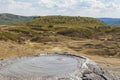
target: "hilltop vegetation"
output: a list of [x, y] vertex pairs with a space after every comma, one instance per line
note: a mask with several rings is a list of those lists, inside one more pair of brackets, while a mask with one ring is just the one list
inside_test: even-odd
[[27, 23], [28, 26], [47, 26], [51, 25], [55, 27], [66, 27], [69, 28], [67, 27], [71, 28], [86, 27], [103, 27], [108, 26], [106, 24], [101, 21], [94, 18], [86, 17], [81, 17], [77, 16], [79, 17], [69, 16], [45, 16], [41, 17], [37, 17], [34, 19], [28, 22]]
[[[120, 55], [120, 27], [111, 27], [101, 21], [94, 18], [82, 17], [78, 17], [60, 16], [46, 16], [42, 17], [34, 17], [32, 20], [28, 21], [30, 19], [28, 19], [24, 22], [20, 23], [22, 22], [16, 24], [16, 20], [14, 18], [5, 20], [2, 22], [3, 25], [0, 25], [0, 59], [2, 60], [6, 58], [11, 58], [20, 56], [24, 56], [39, 55], [40, 53], [44, 53], [63, 52], [68, 52], [84, 56], [101, 63], [101, 62], [107, 66], [107, 69], [111, 68], [112, 70], [114, 69], [117, 75], [118, 74], [119, 76], [120, 69], [119, 71]], [[12, 25], [11, 22], [11, 21], [13, 21]], [[10, 24], [11, 25], [6, 25], [6, 24]], [[0, 20], [2, 21], [1, 17]], [[113, 67], [113, 68], [111, 67], [112, 65]]]
[[[106, 56], [106, 55], [113, 56], [120, 56], [120, 48], [119, 50], [120, 44], [120, 27], [111, 27], [101, 21], [94, 18], [82, 17], [78, 17], [60, 16], [45, 16], [43, 17], [37, 17], [30, 21], [17, 24], [18, 25], [6, 26], [0, 26], [0, 40], [6, 41], [10, 41], [15, 42], [20, 44], [24, 44], [27, 42], [41, 44], [46, 48], [47, 47], [45, 46], [50, 47], [50, 45], [65, 47], [81, 53], [97, 55]], [[43, 50], [42, 48], [37, 46], [38, 50], [39, 48]], [[84, 43], [81, 43], [81, 39], [82, 41]], [[99, 44], [98, 42], [99, 40]], [[21, 55], [20, 53], [19, 55]], [[22, 55], [24, 55], [23, 53]], [[94, 42], [91, 42], [92, 41]], [[49, 44], [50, 43], [52, 44]], [[16, 54], [17, 56], [17, 53]]]
[[28, 17], [16, 15], [5, 13], [1, 14], [0, 15], [0, 25], [10, 25], [22, 22], [31, 20], [33, 17]]
[[[16, 34], [14, 35], [19, 36], [14, 38], [20, 39], [22, 38], [22, 40], [29, 40], [36, 41], [34, 40], [41, 41], [38, 39], [45, 38], [44, 34], [45, 35], [48, 35], [46, 36], [53, 35], [60, 35], [67, 36], [72, 38], [76, 37], [74, 38], [88, 38], [86, 39], [98, 38], [99, 36], [103, 36], [108, 34], [110, 33], [114, 34], [112, 33], [119, 33], [119, 28], [112, 28], [106, 24], [101, 21], [94, 18], [86, 17], [81, 17], [77, 16], [79, 17], [67, 16], [45, 16], [41, 17], [42, 16], [38, 17], [35, 17], [31, 20], [27, 22], [19, 23], [20, 24], [13, 26], [15, 27], [9, 27], [4, 30], [1, 30], [1, 36], [2, 34], [1, 39], [4, 38], [5, 38], [7, 33], [12, 35]], [[22, 41], [20, 40], [16, 40], [18, 41]], [[3, 28], [5, 28], [4, 26]], [[5, 34], [4, 34], [2, 33], [5, 33]], [[14, 40], [16, 41], [15, 39]]]
[[[15, 38], [20, 39], [16, 41], [21, 41], [27, 40], [34, 41], [46, 40], [43, 38], [48, 38], [44, 36], [56, 35], [60, 35], [67, 36], [73, 38], [84, 38], [89, 39], [96, 38], [100, 36], [102, 36], [114, 31], [113, 28], [112, 28], [106, 24], [102, 22], [101, 21], [94, 18], [84, 17], [78, 17], [62, 16], [46, 16], [42, 17], [37, 17], [30, 21], [18, 24], [18, 26], [10, 27], [4, 30], [5, 32], [5, 34], [7, 30], [7, 33], [13, 35], [15, 34], [17, 37], [15, 37]], [[7, 36], [3, 34], [3, 32], [2, 30], [1, 39], [5, 37]], [[14, 38], [15, 42], [16, 40]], [[9, 39], [11, 39], [10, 37]]]
[[104, 32], [104, 30], [106, 30], [110, 28], [109, 26], [101, 21], [94, 18], [86, 17], [81, 17], [77, 16], [79, 17], [67, 16], [46, 16], [42, 17], [37, 17], [34, 19], [28, 22], [27, 22], [23, 24], [31, 29], [39, 31], [51, 31], [56, 33], [59, 34], [71, 37], [87, 38], [91, 38], [95, 36], [94, 34], [98, 31], [99, 32]]

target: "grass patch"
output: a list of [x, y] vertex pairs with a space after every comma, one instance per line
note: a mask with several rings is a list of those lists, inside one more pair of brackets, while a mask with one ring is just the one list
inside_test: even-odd
[[92, 38], [93, 36], [93, 31], [90, 29], [85, 28], [81, 28], [77, 29], [70, 28], [68, 29], [61, 30], [56, 33], [64, 35], [66, 36], [75, 37], [88, 38]]
[[101, 26], [105, 26], [103, 27], [109, 26], [99, 20], [95, 19], [97, 18], [84, 17], [80, 17], [79, 16], [77, 17], [76, 17], [72, 16], [74, 17], [70, 16], [44, 16], [42, 17], [38, 17], [28, 22], [26, 22], [27, 27], [28, 26], [32, 26], [37, 27], [35, 26], [40, 27], [42, 27], [40, 26], [51, 28], [60, 26], [58, 27], [67, 27], [71, 28], [72, 26], [72, 28], [87, 27], [88, 26], [89, 27], [93, 27], [98, 26], [96, 27]]
[[120, 33], [120, 27], [112, 27], [107, 31], [105, 32], [107, 33]]
[[14, 28], [10, 28], [9, 31], [17, 32], [18, 33], [29, 34], [30, 33], [30, 29], [25, 27], [16, 27]]
[[0, 31], [0, 40], [9, 40], [18, 41], [20, 38], [20, 36], [16, 34], [8, 32]]

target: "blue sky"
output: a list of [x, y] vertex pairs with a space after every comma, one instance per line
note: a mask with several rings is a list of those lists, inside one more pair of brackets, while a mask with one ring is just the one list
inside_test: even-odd
[[75, 16], [79, 16], [96, 17], [107, 17], [120, 18], [120, 0], [0, 0], [0, 13], [11, 13], [15, 14], [28, 16], [37, 15], [41, 16], [50, 15], [64, 15]]

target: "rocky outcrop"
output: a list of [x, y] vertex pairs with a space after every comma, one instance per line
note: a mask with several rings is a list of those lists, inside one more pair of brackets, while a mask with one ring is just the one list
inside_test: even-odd
[[49, 54], [39, 55], [28, 57], [18, 57], [13, 59], [1, 60], [0, 63], [0, 80], [118, 80], [120, 79], [115, 76], [114, 76], [107, 71], [99, 67], [96, 63], [92, 61], [87, 58], [71, 54], [65, 53], [61, 54], [56, 53], [52, 54]]

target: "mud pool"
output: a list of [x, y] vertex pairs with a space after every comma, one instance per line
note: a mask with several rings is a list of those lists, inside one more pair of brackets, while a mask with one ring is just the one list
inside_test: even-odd
[[[47, 54], [43, 55], [40, 55], [28, 57], [19, 57], [14, 59], [2, 60], [0, 62], [0, 80], [85, 80], [89, 79], [94, 80], [114, 80], [114, 77], [106, 71], [101, 68], [100, 69], [98, 65], [97, 67], [97, 64], [88, 59], [83, 57], [70, 54]], [[115, 78], [116, 80], [118, 79], [116, 78]]]

